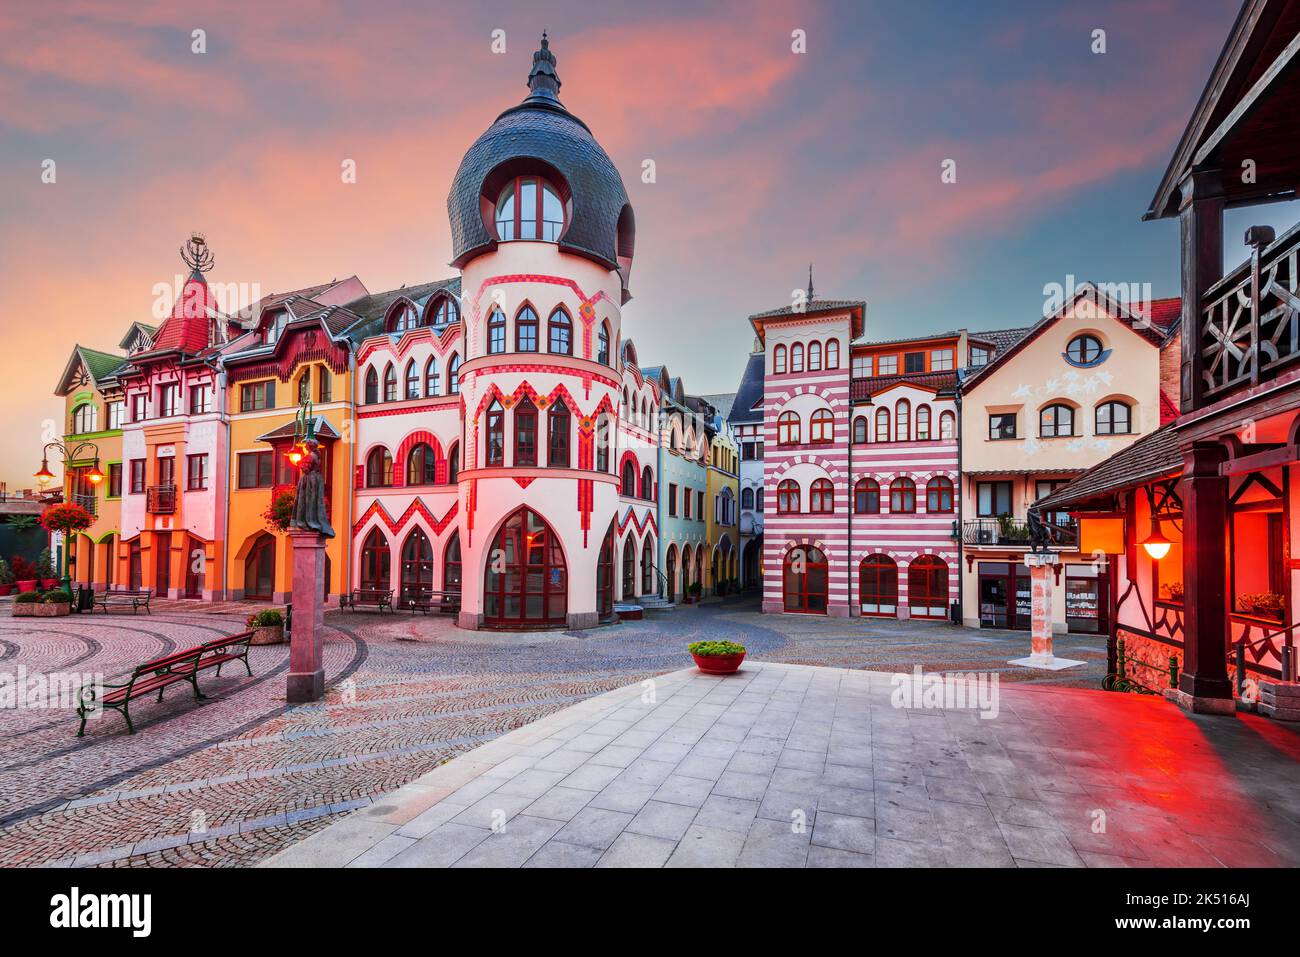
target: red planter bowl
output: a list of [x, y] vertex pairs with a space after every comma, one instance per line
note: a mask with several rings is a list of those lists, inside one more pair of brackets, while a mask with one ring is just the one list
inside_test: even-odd
[[16, 583], [19, 592], [30, 592], [35, 590], [37, 585], [37, 580], [21, 580]]
[[56, 578], [49, 579], [46, 579], [41, 581], [42, 590], [48, 591], [60, 585], [60, 580]]
[[745, 658], [745, 652], [737, 654], [721, 656], [715, 655], [705, 656], [692, 653], [692, 657], [701, 671], [708, 674], [730, 674], [736, 672]]
[[5, 584], [0, 582], [0, 596], [8, 596], [13, 590], [13, 584], [11, 583]]

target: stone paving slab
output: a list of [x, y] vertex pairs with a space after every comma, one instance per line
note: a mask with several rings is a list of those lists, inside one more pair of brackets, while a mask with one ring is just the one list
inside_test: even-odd
[[261, 864], [270, 867], [734, 867], [1296, 866], [1300, 859], [1300, 736], [1262, 719], [1191, 716], [1155, 698], [1053, 687], [1000, 687], [996, 716], [961, 707], [895, 707], [895, 676], [878, 672], [747, 661], [738, 674], [720, 678], [685, 669], [604, 693], [535, 721], [448, 762]]

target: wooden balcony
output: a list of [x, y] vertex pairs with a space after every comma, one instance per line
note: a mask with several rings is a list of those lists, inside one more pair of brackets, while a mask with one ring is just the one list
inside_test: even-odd
[[146, 489], [146, 506], [148, 514], [173, 514], [176, 509], [176, 485], [167, 485], [151, 486]]
[[1212, 286], [1202, 299], [1198, 327], [1199, 348], [1204, 381], [1199, 404], [1207, 405], [1239, 391], [1267, 383], [1297, 365], [1300, 355], [1300, 291], [1298, 285], [1297, 259], [1300, 254], [1300, 225], [1276, 240], [1256, 249], [1251, 258]]

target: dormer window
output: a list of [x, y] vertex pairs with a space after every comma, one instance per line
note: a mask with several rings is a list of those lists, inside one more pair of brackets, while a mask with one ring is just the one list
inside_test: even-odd
[[555, 188], [548, 181], [536, 176], [521, 176], [515, 178], [504, 187], [496, 203], [495, 220], [497, 236], [500, 241], [526, 240], [539, 240], [557, 243], [565, 224], [564, 204]]
[[410, 304], [403, 304], [397, 313], [392, 331], [399, 333], [415, 329], [419, 326], [419, 319], [416, 311]]
[[460, 321], [459, 310], [455, 300], [449, 297], [445, 297], [438, 300], [434, 314], [434, 325], [439, 327]]
[[284, 329], [287, 322], [287, 313], [283, 310], [276, 313], [273, 318], [269, 322], [265, 331], [265, 342], [268, 344], [273, 344], [278, 341]]

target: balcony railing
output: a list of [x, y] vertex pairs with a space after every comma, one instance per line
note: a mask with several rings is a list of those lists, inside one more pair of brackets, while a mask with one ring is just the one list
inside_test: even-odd
[[1206, 401], [1212, 401], [1237, 390], [1272, 380], [1300, 358], [1300, 296], [1298, 290], [1297, 258], [1300, 253], [1300, 228], [1294, 228], [1278, 240], [1261, 249], [1257, 247], [1249, 259], [1211, 288], [1202, 302], [1199, 338], [1204, 380], [1202, 394]]
[[71, 497], [72, 503], [81, 506], [93, 516], [97, 516], [97, 496], [92, 493], [74, 493]]
[[146, 491], [146, 499], [147, 511], [151, 514], [171, 514], [175, 512], [176, 506], [176, 486], [173, 484], [148, 487]]
[[[1030, 530], [1027, 522], [1010, 519], [985, 518], [965, 521], [962, 526], [962, 543], [967, 546], [997, 548], [1028, 548], [1031, 544]], [[1056, 523], [1048, 522], [1049, 526], [1055, 530], [1055, 548], [1078, 547], [1078, 528], [1075, 522]]]

